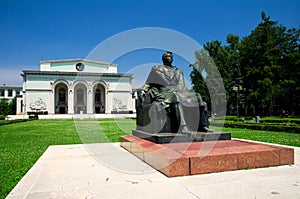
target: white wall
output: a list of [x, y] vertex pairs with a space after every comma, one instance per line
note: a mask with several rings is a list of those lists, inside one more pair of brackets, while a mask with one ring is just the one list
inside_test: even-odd
[[94, 93], [93, 86], [94, 85], [101, 82], [101, 85], [104, 85], [105, 89], [105, 113], [111, 113], [114, 108], [120, 111], [130, 111], [133, 109], [132, 104], [132, 93], [131, 77], [125, 77], [121, 78], [117, 77], [108, 77], [86, 76], [81, 76], [77, 80], [77, 76], [65, 76], [27, 75], [27, 80], [24, 84], [25, 93], [23, 99], [25, 107], [24, 113], [31, 111], [30, 106], [31, 103], [35, 103], [40, 98], [45, 102], [47, 106], [47, 110], [49, 114], [55, 114], [55, 104], [54, 100], [55, 86], [57, 82], [63, 81], [67, 85], [68, 89], [68, 109], [70, 114], [73, 114], [75, 110], [73, 110], [73, 105], [75, 94], [74, 95], [76, 85], [81, 83], [86, 85], [87, 105], [87, 113], [90, 114], [94, 112], [94, 108], [93, 97]]

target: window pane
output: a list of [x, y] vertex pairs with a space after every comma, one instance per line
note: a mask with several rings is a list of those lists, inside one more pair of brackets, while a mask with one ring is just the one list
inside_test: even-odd
[[66, 97], [66, 93], [65, 89], [61, 88], [60, 90], [59, 88], [59, 101], [65, 101]]
[[12, 95], [13, 92], [12, 89], [9, 89], [8, 92], [8, 97], [12, 97], [13, 93]]
[[96, 102], [100, 102], [101, 100], [101, 94], [100, 89], [96, 89], [95, 96], [95, 100]]
[[77, 102], [83, 102], [83, 90], [82, 89], [78, 89], [77, 92]]

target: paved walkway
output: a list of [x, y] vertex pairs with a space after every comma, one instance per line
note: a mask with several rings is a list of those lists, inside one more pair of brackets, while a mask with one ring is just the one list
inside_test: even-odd
[[11, 192], [7, 197], [8, 198], [107, 198], [219, 198], [300, 198], [300, 148], [295, 146], [295, 165], [246, 170], [189, 176], [181, 177], [169, 178], [153, 169], [149, 166], [119, 146], [119, 143], [105, 143], [103, 144], [71, 145], [55, 146], [51, 146], [47, 150]]

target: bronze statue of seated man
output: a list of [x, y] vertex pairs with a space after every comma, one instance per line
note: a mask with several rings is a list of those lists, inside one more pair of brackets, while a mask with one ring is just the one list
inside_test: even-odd
[[[150, 103], [155, 103], [159, 110], [165, 110], [170, 117], [171, 126], [176, 128], [171, 128], [171, 132], [176, 133], [189, 134], [193, 131], [204, 132], [213, 132], [208, 127], [208, 119], [206, 103], [201, 98], [200, 94], [187, 90], [184, 79], [183, 72], [178, 68], [172, 65], [173, 59], [172, 52], [169, 51], [164, 53], [162, 57], [163, 65], [154, 66], [151, 71], [141, 92], [141, 98], [147, 95], [149, 99]], [[137, 124], [143, 124], [143, 119], [140, 115], [145, 114], [145, 112], [137, 110]], [[151, 120], [159, 119], [159, 117], [153, 116]], [[196, 128], [194, 124], [196, 123]]]

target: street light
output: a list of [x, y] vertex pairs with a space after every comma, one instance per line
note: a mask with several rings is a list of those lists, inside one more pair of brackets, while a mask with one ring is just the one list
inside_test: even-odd
[[239, 96], [238, 91], [241, 90], [242, 90], [242, 85], [238, 86], [233, 86], [233, 90], [237, 92], [237, 115], [239, 118]]

